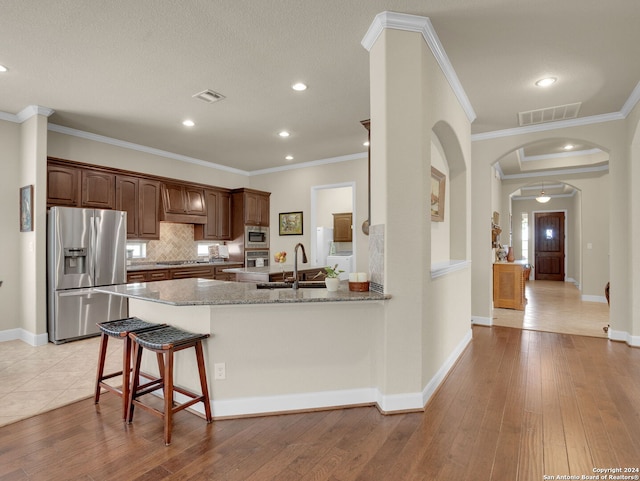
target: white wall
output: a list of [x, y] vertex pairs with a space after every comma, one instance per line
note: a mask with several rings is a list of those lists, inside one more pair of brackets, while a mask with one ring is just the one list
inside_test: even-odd
[[[285, 251], [289, 254], [287, 261], [292, 263], [294, 246], [299, 242], [304, 245], [308, 255], [311, 256], [311, 188], [317, 186], [355, 182], [356, 203], [353, 207], [354, 245], [356, 257], [356, 271], [368, 272], [368, 238], [359, 227], [367, 218], [368, 203], [367, 198], [367, 158], [365, 152], [360, 159], [346, 161], [279, 172], [268, 173], [249, 177], [250, 187], [271, 192], [270, 201], [270, 248], [272, 252]], [[278, 213], [303, 211], [303, 236], [280, 236], [278, 230]], [[333, 223], [332, 217], [323, 221]]]
[[0, 287], [0, 308], [2, 312], [0, 316], [0, 340], [3, 340], [2, 331], [17, 329], [21, 326], [20, 307], [21, 287], [21, 253], [20, 249], [21, 235], [19, 225], [19, 188], [22, 187], [19, 175], [20, 155], [20, 124], [0, 120], [0, 163], [2, 171], [0, 178], [0, 222], [3, 227], [0, 236], [0, 250], [3, 254], [0, 264], [0, 279], [3, 283]]
[[54, 157], [101, 166], [106, 166], [136, 172], [155, 175], [227, 188], [246, 187], [249, 183], [248, 176], [165, 157], [70, 135], [49, 131], [48, 140], [48, 155]]

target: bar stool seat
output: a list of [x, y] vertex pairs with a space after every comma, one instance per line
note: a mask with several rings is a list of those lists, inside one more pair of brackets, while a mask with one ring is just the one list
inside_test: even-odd
[[[210, 335], [193, 333], [171, 326], [167, 326], [157, 330], [141, 332], [132, 332], [129, 336], [134, 344], [134, 366], [128, 406], [127, 422], [131, 423], [133, 419], [134, 407], [138, 406], [164, 420], [164, 440], [166, 445], [170, 444], [171, 440], [172, 420], [175, 413], [200, 402], [204, 403], [205, 417], [208, 424], [212, 421], [211, 409], [205, 369], [202, 341]], [[174, 385], [174, 353], [192, 346], [195, 350], [200, 382], [201, 394]], [[158, 354], [158, 360], [162, 355], [164, 362], [160, 367], [160, 377], [158, 382], [146, 388], [138, 385], [143, 348]], [[160, 411], [142, 402], [139, 398], [162, 387], [164, 391], [164, 410]], [[174, 403], [174, 392], [178, 392], [191, 399], [181, 404]]]
[[[158, 329], [167, 325], [161, 324], [151, 323], [135, 317], [127, 318], [99, 323], [97, 325], [101, 332], [101, 337], [94, 398], [94, 402], [98, 405], [102, 388], [114, 393], [122, 397], [123, 404], [122, 411], [122, 419], [126, 421], [130, 382], [132, 343], [129, 333], [136, 332], [138, 333]], [[120, 339], [124, 340], [122, 370], [107, 374], [104, 373], [105, 362], [109, 337]], [[122, 389], [106, 383], [105, 381], [122, 374]], [[142, 374], [146, 377], [154, 380], [158, 379], [144, 374]]]

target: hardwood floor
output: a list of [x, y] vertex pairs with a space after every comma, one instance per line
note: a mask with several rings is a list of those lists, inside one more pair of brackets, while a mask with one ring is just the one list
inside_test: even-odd
[[97, 407], [88, 399], [0, 428], [0, 480], [162, 480], [227, 480], [366, 481], [473, 480], [538, 481], [545, 475], [592, 475], [594, 468], [625, 467], [640, 468], [640, 350], [600, 338], [496, 327], [475, 327], [472, 341], [423, 412], [383, 416], [373, 407], [218, 421], [211, 424], [188, 412], [180, 412], [175, 417], [172, 446], [164, 447], [162, 422], [144, 411], [137, 410], [134, 425], [126, 426], [120, 420], [120, 399], [108, 392]]

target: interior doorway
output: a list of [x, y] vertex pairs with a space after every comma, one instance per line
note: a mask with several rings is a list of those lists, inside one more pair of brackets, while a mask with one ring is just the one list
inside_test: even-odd
[[535, 280], [565, 281], [565, 212], [539, 212], [534, 214], [534, 254], [535, 276]]
[[[311, 217], [310, 221], [311, 237], [311, 254], [312, 264], [317, 257], [318, 251], [318, 238], [316, 234], [318, 227], [325, 227], [332, 226], [333, 219], [332, 214], [338, 212], [352, 212], [352, 218], [356, 220], [356, 195], [355, 182], [345, 182], [341, 183], [313, 186], [311, 188]], [[357, 265], [357, 247], [356, 236], [354, 235], [352, 243], [352, 252], [354, 260], [354, 266]]]

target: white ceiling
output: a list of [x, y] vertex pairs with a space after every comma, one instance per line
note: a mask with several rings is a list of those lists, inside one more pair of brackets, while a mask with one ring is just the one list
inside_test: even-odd
[[[386, 10], [429, 17], [477, 115], [471, 133], [482, 134], [518, 127], [518, 112], [581, 102], [578, 118], [621, 112], [640, 80], [640, 62], [636, 61], [640, 37], [640, 3], [636, 0], [371, 0], [185, 0], [180, 2], [132, 0], [0, 0], [0, 62], [10, 70], [0, 76], [0, 111], [13, 116], [31, 104], [55, 109], [49, 123], [137, 144], [245, 171], [258, 171], [279, 166], [365, 153], [366, 132], [359, 121], [369, 118], [368, 53], [360, 43], [376, 14]], [[222, 102], [207, 105], [191, 96], [208, 88], [227, 96]], [[561, 147], [561, 138], [556, 145], [545, 145], [513, 156], [542, 155]], [[543, 90], [534, 86], [535, 80], [550, 75], [559, 78], [554, 86]], [[309, 84], [307, 92], [294, 92], [289, 86], [298, 80]], [[197, 124], [189, 130], [180, 124], [187, 117]], [[286, 128], [292, 135], [284, 140], [276, 134]], [[295, 157], [289, 162], [283, 159], [288, 153]], [[507, 161], [503, 170], [514, 168]]]

